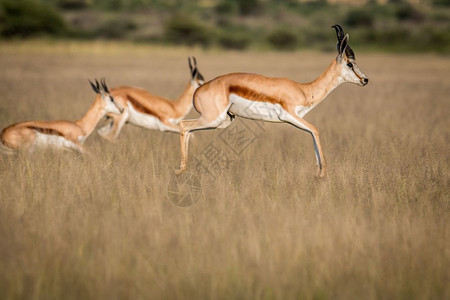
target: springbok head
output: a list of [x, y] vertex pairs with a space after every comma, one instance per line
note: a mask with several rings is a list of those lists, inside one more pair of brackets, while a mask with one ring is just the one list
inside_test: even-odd
[[121, 114], [122, 113], [124, 109], [123, 108], [119, 103], [115, 101], [108, 88], [106, 84], [104, 79], [101, 79], [101, 86], [97, 79], [95, 79], [95, 84], [93, 83], [89, 80], [89, 82], [91, 86], [95, 93], [99, 95], [102, 102], [102, 107], [104, 114], [111, 113], [117, 114]]
[[191, 57], [188, 57], [188, 62], [190, 70], [191, 76], [191, 82], [194, 86], [196, 88], [204, 84], [205, 81], [203, 76], [202, 75], [199, 71], [197, 65], [196, 58], [194, 57], [192, 57], [193, 65], [191, 61]]
[[338, 54], [336, 58], [337, 63], [340, 69], [340, 75], [344, 80], [346, 82], [354, 83], [362, 86], [366, 86], [369, 80], [365, 74], [360, 70], [356, 63], [355, 55], [352, 49], [349, 45], [349, 35], [344, 33], [343, 28], [337, 24], [332, 26], [336, 31], [337, 37], [337, 48]]

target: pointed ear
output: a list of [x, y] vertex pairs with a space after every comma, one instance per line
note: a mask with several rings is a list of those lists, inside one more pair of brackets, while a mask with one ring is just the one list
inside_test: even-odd
[[344, 56], [347, 48], [348, 46], [349, 36], [347, 33], [344, 38], [342, 40], [339, 45], [339, 50], [337, 60], [338, 58], [338, 62], [340, 62]]
[[89, 82], [92, 88], [95, 93], [99, 94], [100, 92], [97, 86], [96, 86], [88, 79]]

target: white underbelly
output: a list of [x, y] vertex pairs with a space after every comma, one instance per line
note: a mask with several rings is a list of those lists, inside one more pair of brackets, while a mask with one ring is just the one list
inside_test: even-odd
[[128, 104], [129, 111], [128, 122], [134, 125], [142, 127], [149, 129], [163, 131], [176, 131], [176, 129], [174, 129], [166, 125], [160, 121], [157, 117], [139, 112], [130, 104]]
[[246, 118], [250, 119], [266, 121], [271, 122], [282, 122], [280, 118], [286, 111], [278, 104], [273, 104], [271, 103], [254, 101], [243, 98], [235, 94], [230, 94], [229, 98], [231, 105], [229, 111], [235, 115]]
[[[229, 111], [235, 115], [250, 119], [266, 121], [271, 122], [282, 122], [289, 118], [289, 113], [285, 110], [284, 110], [280, 104], [274, 104], [266, 102], [262, 102], [249, 100], [241, 97], [235, 94], [230, 94], [229, 98], [231, 105]], [[312, 105], [310, 106], [295, 106], [295, 114], [300, 118], [302, 118], [310, 111], [316, 106]]]
[[65, 148], [78, 148], [78, 146], [74, 143], [73, 142], [68, 140], [61, 136], [57, 135], [44, 134], [42, 133], [36, 132], [36, 137], [34, 141], [33, 145], [39, 147], [44, 147]]

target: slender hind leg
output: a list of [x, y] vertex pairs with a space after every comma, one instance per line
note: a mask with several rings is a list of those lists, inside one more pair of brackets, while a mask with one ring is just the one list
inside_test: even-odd
[[280, 119], [302, 130], [306, 131], [310, 133], [313, 139], [314, 146], [317, 163], [318, 170], [317, 175], [320, 179], [326, 175], [326, 165], [319, 137], [319, 133], [317, 129], [311, 124], [300, 118], [294, 113], [290, 112], [287, 112], [281, 116]]
[[[189, 141], [190, 136], [193, 131], [211, 129], [221, 127], [222, 123], [227, 119], [227, 115], [228, 107], [221, 113], [215, 118], [208, 120], [202, 116], [198, 119], [190, 120], [183, 120], [179, 122], [180, 130], [181, 158], [180, 168], [174, 172], [177, 174], [180, 174], [186, 170], [187, 166], [188, 155]], [[227, 125], [231, 124], [230, 121]]]

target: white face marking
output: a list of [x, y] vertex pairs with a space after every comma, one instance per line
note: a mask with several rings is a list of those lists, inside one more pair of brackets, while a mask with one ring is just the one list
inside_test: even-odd
[[61, 136], [55, 135], [41, 134], [43, 133], [36, 132], [36, 137], [33, 146], [42, 147], [68, 148], [77, 149], [78, 151], [79, 147], [76, 144], [68, 140]]
[[137, 126], [143, 127], [149, 129], [157, 130], [162, 131], [172, 131], [177, 132], [179, 131], [166, 125], [161, 122], [157, 117], [139, 112], [133, 107], [131, 103], [128, 103], [129, 111], [129, 113], [128, 122]]
[[287, 112], [279, 104], [275, 104], [264, 102], [252, 101], [241, 97], [237, 95], [232, 93], [229, 98], [231, 105], [229, 111], [238, 116], [250, 119], [266, 121], [271, 122], [281, 122], [280, 117]]
[[[341, 75], [344, 80], [344, 81], [357, 84], [359, 85], [363, 85], [362, 81], [361, 83], [362, 78], [366, 78], [365, 74], [363, 74], [359, 68], [354, 60], [349, 61], [343, 60], [342, 61], [342, 66], [343, 70]], [[347, 66], [348, 62], [352, 64], [352, 68], [351, 68]]]

